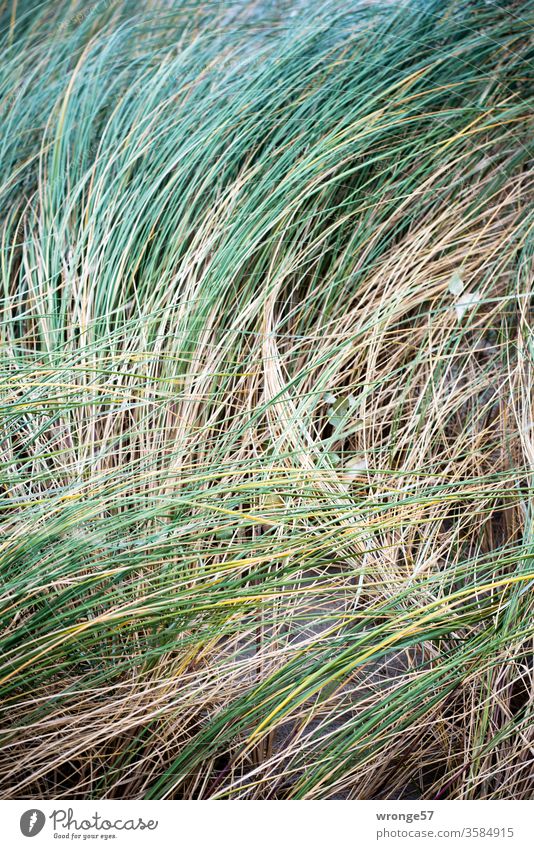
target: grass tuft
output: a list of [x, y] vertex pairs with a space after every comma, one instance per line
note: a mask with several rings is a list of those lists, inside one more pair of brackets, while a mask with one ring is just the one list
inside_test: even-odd
[[0, 793], [4, 798], [351, 799], [356, 798], [493, 799], [529, 797], [533, 765], [534, 395], [532, 106], [532, 4], [456, 0], [251, 2], [21, 1], [0, 6], [0, 308], [0, 645]]

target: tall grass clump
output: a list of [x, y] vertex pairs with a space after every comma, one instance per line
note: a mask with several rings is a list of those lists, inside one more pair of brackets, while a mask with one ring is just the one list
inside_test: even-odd
[[528, 798], [533, 776], [534, 387], [532, 110], [533, 82], [532, 3], [452, 0], [305, 0], [301, 2], [7, 1], [0, 10], [1, 562], [0, 785], [3, 798], [294, 799], [414, 798], [473, 799]]

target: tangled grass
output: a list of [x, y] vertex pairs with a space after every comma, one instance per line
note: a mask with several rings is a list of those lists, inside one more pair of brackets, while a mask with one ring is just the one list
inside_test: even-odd
[[330, 798], [527, 798], [532, 789], [534, 481], [532, 267], [532, 4], [456, 0], [252, 2], [9, 2], [1, 6], [0, 137], [1, 429], [1, 697], [0, 785], [3, 798], [325, 799]]

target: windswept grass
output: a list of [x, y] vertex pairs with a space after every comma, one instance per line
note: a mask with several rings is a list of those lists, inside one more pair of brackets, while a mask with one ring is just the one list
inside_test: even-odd
[[2, 64], [0, 73], [1, 521], [0, 793], [17, 798], [449, 798], [525, 798], [532, 794], [534, 491], [532, 256], [532, 3], [522, 2], [307, 0], [303, 2], [9, 2], [0, 5]]

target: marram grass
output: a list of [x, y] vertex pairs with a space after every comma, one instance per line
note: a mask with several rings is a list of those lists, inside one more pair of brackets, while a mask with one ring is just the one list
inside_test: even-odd
[[7, 2], [0, 6], [1, 559], [0, 792], [4, 798], [329, 799], [373, 798], [514, 799], [533, 795], [534, 382], [532, 109], [533, 93], [532, 3], [452, 0], [254, 2]]

